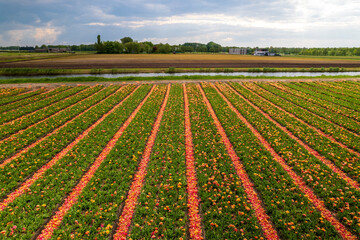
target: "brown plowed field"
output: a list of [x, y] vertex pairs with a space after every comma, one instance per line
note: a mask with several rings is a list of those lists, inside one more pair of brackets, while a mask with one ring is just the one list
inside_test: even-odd
[[303, 58], [297, 57], [269, 57], [247, 56], [220, 54], [167, 54], [169, 55], [139, 54], [135, 55], [129, 54], [119, 54], [113, 55], [99, 54], [92, 54], [88, 55], [70, 55], [63, 57], [48, 59], [13, 62], [4, 62], [0, 63], [0, 68], [47, 68], [70, 69], [84, 69], [101, 68], [105, 69], [118, 68], [166, 68], [170, 67], [183, 68], [260, 68], [264, 67], [279, 68], [308, 68], [335, 67], [356, 68], [360, 68], [360, 59]]

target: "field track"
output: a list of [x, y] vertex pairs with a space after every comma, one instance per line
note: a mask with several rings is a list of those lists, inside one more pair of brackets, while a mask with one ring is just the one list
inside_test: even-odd
[[285, 57], [270, 57], [248, 56], [221, 54], [134, 54], [114, 54], [110, 55], [102, 54], [91, 54], [89, 55], [78, 55], [45, 59], [14, 62], [0, 62], [0, 68], [39, 68], [62, 69], [102, 69], [125, 68], [167, 68], [171, 67], [180, 68], [261, 68], [265, 67], [274, 68], [319, 68], [323, 67], [327, 68], [331, 67], [360, 68], [360, 59], [354, 59], [319, 58]]
[[0, 239], [270, 239], [360, 239], [360, 83], [356, 81], [235, 81], [165, 81], [154, 84], [144, 82], [95, 85], [44, 85], [27, 88], [1, 88], [0, 124]]

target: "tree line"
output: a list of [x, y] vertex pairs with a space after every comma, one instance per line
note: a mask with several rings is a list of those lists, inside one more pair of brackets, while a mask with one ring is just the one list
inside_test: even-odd
[[[69, 45], [44, 45], [32, 47], [30, 46], [22, 47], [18, 46], [0, 47], [0, 50], [11, 51], [31, 51], [35, 49], [64, 48], [68, 48], [72, 51], [96, 51], [97, 53], [118, 54], [124, 54], [129, 53], [133, 54], [148, 53], [148, 54], [155, 53], [163, 54], [174, 53], [228, 53], [230, 48], [240, 48], [235, 46], [231, 47], [227, 46], [226, 47], [212, 41], [206, 44], [201, 43], [189, 42], [177, 45], [171, 45], [167, 43], [153, 44], [152, 42], [148, 41], [141, 42], [135, 41], [130, 37], [124, 37], [118, 41], [101, 41], [101, 36], [97, 35], [97, 42], [93, 44]], [[360, 48], [355, 47], [351, 48], [299, 48], [277, 47], [268, 47], [269, 52], [284, 55], [325, 56], [360, 56]], [[247, 54], [252, 55], [260, 47], [243, 47], [247, 49]]]
[[[240, 48], [238, 47], [225, 47], [214, 42], [210, 42], [206, 44], [200, 43], [192, 43], [188, 42], [183, 44], [176, 45], [162, 44], [154, 44], [148, 41], [144, 42], [139, 42], [135, 41], [130, 37], [125, 37], [117, 41], [101, 41], [101, 36], [98, 34], [97, 41], [94, 46], [98, 53], [130, 53], [134, 54], [145, 53], [222, 53], [228, 53], [230, 48]], [[360, 56], [360, 48], [352, 47], [354, 48], [298, 48], [276, 47], [268, 47], [269, 51], [272, 53], [278, 53], [284, 55], [298, 55], [321, 56]], [[247, 50], [247, 54], [252, 55], [260, 47], [245, 47]]]
[[101, 37], [99, 34], [97, 37], [97, 42], [95, 43], [95, 47], [98, 53], [129, 53], [133, 54], [146, 53], [164, 53], [162, 54], [171, 53], [175, 53], [179, 52], [183, 53], [188, 52], [211, 52], [213, 53], [228, 52], [229, 47], [222, 47], [221, 45], [214, 42], [210, 42], [206, 44], [196, 43], [186, 43], [178, 45], [171, 45], [167, 43], [154, 44], [150, 41], [140, 42], [135, 41], [130, 37], [125, 37], [117, 41], [101, 41]]

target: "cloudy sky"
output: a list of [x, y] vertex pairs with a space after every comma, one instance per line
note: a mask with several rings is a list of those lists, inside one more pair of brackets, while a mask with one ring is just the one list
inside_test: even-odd
[[105, 40], [118, 40], [123, 37], [129, 36], [138, 41], [151, 41], [155, 43], [178, 44], [186, 42], [196, 42], [205, 43], [212, 41], [219, 43], [224, 46], [232, 46], [267, 47], [271, 46], [282, 47], [360, 47], [360, 0], [207, 0], [36, 0], [0, 0], [0, 46], [20, 45], [69, 44], [94, 43], [98, 34]]

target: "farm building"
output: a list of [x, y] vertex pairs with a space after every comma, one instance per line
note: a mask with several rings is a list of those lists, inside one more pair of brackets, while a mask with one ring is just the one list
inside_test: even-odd
[[255, 56], [269, 56], [270, 54], [268, 49], [261, 49], [259, 50], [255, 50], [254, 55]]
[[38, 48], [33, 51], [39, 53], [41, 52], [56, 53], [62, 53], [71, 52], [70, 48]]
[[50, 53], [63, 53], [72, 51], [70, 49], [70, 48], [49, 48], [48, 51]]
[[230, 48], [229, 50], [229, 54], [238, 55], [247, 55], [247, 49], [243, 48]]

